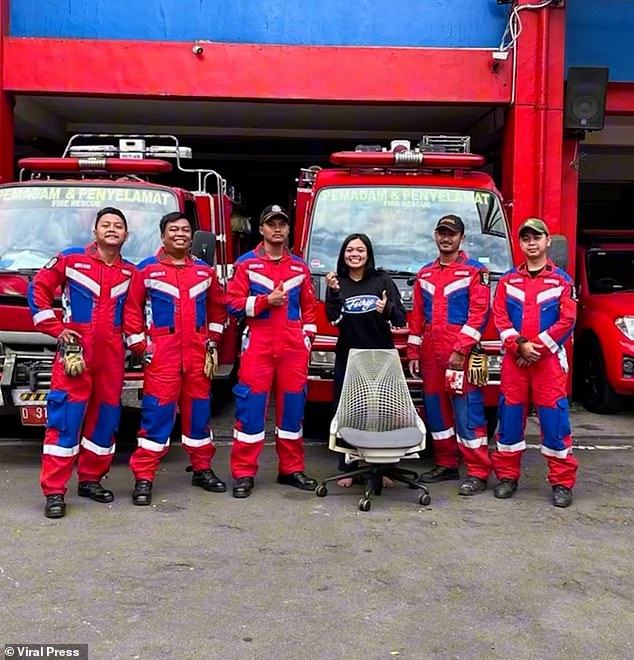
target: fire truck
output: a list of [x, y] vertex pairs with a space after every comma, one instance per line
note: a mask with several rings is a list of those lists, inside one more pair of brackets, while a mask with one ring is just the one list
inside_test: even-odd
[[[340, 247], [347, 234], [365, 232], [372, 239], [376, 265], [389, 273], [400, 291], [406, 309], [411, 311], [415, 276], [422, 265], [434, 260], [438, 254], [433, 235], [435, 224], [444, 214], [457, 214], [463, 219], [466, 231], [463, 247], [467, 254], [483, 263], [491, 271], [492, 293], [499, 277], [513, 265], [512, 245], [500, 195], [490, 175], [477, 169], [485, 163], [484, 157], [471, 153], [469, 136], [425, 136], [415, 148], [406, 140], [394, 140], [389, 149], [376, 145], [360, 145], [353, 151], [345, 151], [332, 154], [330, 160], [337, 168], [320, 168], [315, 166], [302, 170], [298, 182], [293, 239], [294, 249], [309, 265], [318, 299], [318, 330], [310, 358], [308, 393], [308, 402], [332, 402], [332, 378], [335, 359], [336, 329], [328, 323], [325, 313], [326, 274], [335, 268]], [[485, 390], [485, 403], [490, 424], [494, 423], [499, 392], [501, 343], [490, 319], [481, 343], [487, 356], [490, 381]], [[404, 363], [408, 329], [393, 329], [394, 341]], [[420, 401], [421, 383], [408, 379], [415, 401]]]
[[[24, 425], [43, 425], [46, 421], [45, 398], [50, 386], [55, 339], [34, 330], [27, 302], [27, 288], [30, 280], [59, 250], [91, 243], [96, 211], [106, 205], [122, 209], [128, 221], [129, 237], [122, 251], [124, 257], [135, 263], [157, 251], [160, 246], [159, 221], [166, 212], [181, 211], [192, 221], [199, 256], [215, 266], [221, 283], [226, 283], [238, 248], [231, 231], [231, 200], [226, 182], [216, 171], [186, 168], [182, 161], [191, 157], [191, 149], [181, 146], [176, 137], [169, 135], [135, 135], [79, 134], [70, 139], [61, 157], [25, 158], [19, 161], [20, 173], [18, 182], [0, 184], [0, 415], [19, 415]], [[232, 319], [227, 327], [219, 350], [220, 366], [218, 379], [228, 379], [236, 364], [238, 328]], [[128, 355], [122, 400], [125, 407], [139, 407], [142, 388], [142, 368]], [[197, 182], [192, 190], [155, 183], [153, 178], [173, 171], [172, 163], [165, 159], [174, 160], [178, 173]], [[57, 304], [61, 314], [62, 301], [58, 297]]]

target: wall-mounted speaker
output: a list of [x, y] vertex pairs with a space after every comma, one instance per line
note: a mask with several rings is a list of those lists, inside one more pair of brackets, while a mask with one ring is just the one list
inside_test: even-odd
[[580, 130], [595, 131], [604, 129], [606, 101], [609, 71], [608, 67], [570, 67], [568, 71], [565, 100], [564, 121], [564, 130]]

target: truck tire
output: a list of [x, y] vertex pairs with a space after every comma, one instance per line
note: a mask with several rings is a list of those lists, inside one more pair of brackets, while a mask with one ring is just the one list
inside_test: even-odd
[[577, 370], [577, 387], [579, 399], [582, 404], [588, 411], [599, 414], [610, 414], [618, 412], [622, 408], [623, 400], [612, 388], [608, 382], [603, 354], [599, 341], [594, 336], [583, 341], [576, 354], [575, 366]]

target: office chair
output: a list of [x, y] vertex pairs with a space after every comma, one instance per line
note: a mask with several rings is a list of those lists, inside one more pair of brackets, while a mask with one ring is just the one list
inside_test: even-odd
[[425, 447], [426, 429], [416, 410], [411, 398], [397, 349], [350, 349], [340, 401], [330, 427], [329, 450], [346, 454], [346, 462], [362, 460], [363, 465], [347, 472], [330, 476], [322, 480], [315, 491], [318, 497], [324, 497], [328, 494], [326, 483], [344, 478], [367, 477], [364, 495], [359, 501], [359, 510], [370, 511], [372, 495], [381, 495], [384, 476], [422, 491], [418, 500], [421, 505], [427, 505], [432, 501], [427, 487], [415, 481], [417, 472], [395, 466], [399, 461], [407, 457], [416, 457]]

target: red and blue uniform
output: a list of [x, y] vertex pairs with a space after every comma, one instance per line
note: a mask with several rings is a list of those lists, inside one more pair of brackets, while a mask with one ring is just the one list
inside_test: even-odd
[[209, 469], [215, 452], [211, 427], [211, 382], [204, 374], [204, 367], [207, 341], [220, 341], [226, 319], [224, 294], [214, 270], [202, 260], [189, 258], [181, 265], [174, 263], [161, 248], [157, 254], [139, 263], [132, 281], [124, 315], [126, 342], [133, 352], [145, 355], [144, 384], [141, 425], [138, 435], [138, 448], [131, 457], [130, 465], [136, 479], [152, 481], [162, 456], [167, 452], [178, 406], [181, 416], [182, 444], [189, 455], [194, 471]]
[[[50, 261], [35, 277], [29, 287], [28, 300], [36, 329], [58, 338], [65, 328], [77, 331], [82, 337], [76, 341], [82, 346], [86, 369], [82, 374], [72, 377], [65, 374], [62, 357], [58, 351], [55, 357], [50, 391], [47, 396], [48, 419], [43, 448], [41, 485], [44, 495], [65, 494], [77, 454], [79, 481], [99, 481], [109, 470], [115, 449], [114, 433], [120, 420], [120, 397], [123, 384], [125, 351], [122, 328], [122, 311], [135, 266], [119, 258], [111, 266], [102, 261], [95, 243], [85, 247], [75, 247], [64, 250]], [[62, 289], [62, 320], [53, 311], [53, 298]]]
[[[501, 277], [493, 302], [494, 322], [503, 343], [504, 354], [502, 366], [497, 448], [492, 455], [493, 467], [498, 478], [518, 480], [522, 453], [526, 448], [524, 437], [526, 417], [531, 399], [536, 408], [540, 423], [543, 453], [549, 465], [549, 482], [553, 485], [574, 486], [578, 464], [572, 453], [572, 441], [567, 397], [568, 363], [564, 344], [572, 335], [576, 318], [576, 304], [572, 279], [549, 260], [541, 271], [533, 278], [524, 263]], [[540, 345], [541, 358], [528, 366], [518, 366], [518, 337]]]
[[[271, 259], [266, 253], [262, 242], [254, 250], [243, 255], [236, 262], [234, 275], [228, 285], [227, 298], [229, 312], [246, 320], [238, 382], [233, 391], [236, 398], [236, 420], [231, 458], [232, 474], [234, 478], [255, 476], [265, 435], [265, 419], [270, 391], [275, 384], [276, 416], [275, 440], [279, 459], [279, 473], [286, 474], [304, 470], [303, 430], [302, 426], [306, 394], [308, 366], [312, 339], [316, 332], [316, 300], [309, 269], [303, 260], [286, 250], [280, 259]], [[287, 303], [281, 306], [270, 306], [267, 296], [281, 285], [288, 297]]]
[[452, 394], [446, 391], [445, 374], [451, 352], [456, 351], [468, 358], [470, 352], [480, 339], [490, 313], [490, 297], [489, 274], [484, 265], [461, 252], [451, 264], [443, 265], [438, 259], [422, 267], [416, 277], [413, 294], [413, 309], [410, 320], [410, 334], [408, 338], [408, 360], [420, 360], [426, 423], [432, 436], [435, 459], [438, 466], [456, 468], [461, 452], [469, 474], [486, 480], [492, 470], [488, 454], [488, 440], [482, 389], [465, 382], [462, 395]]

